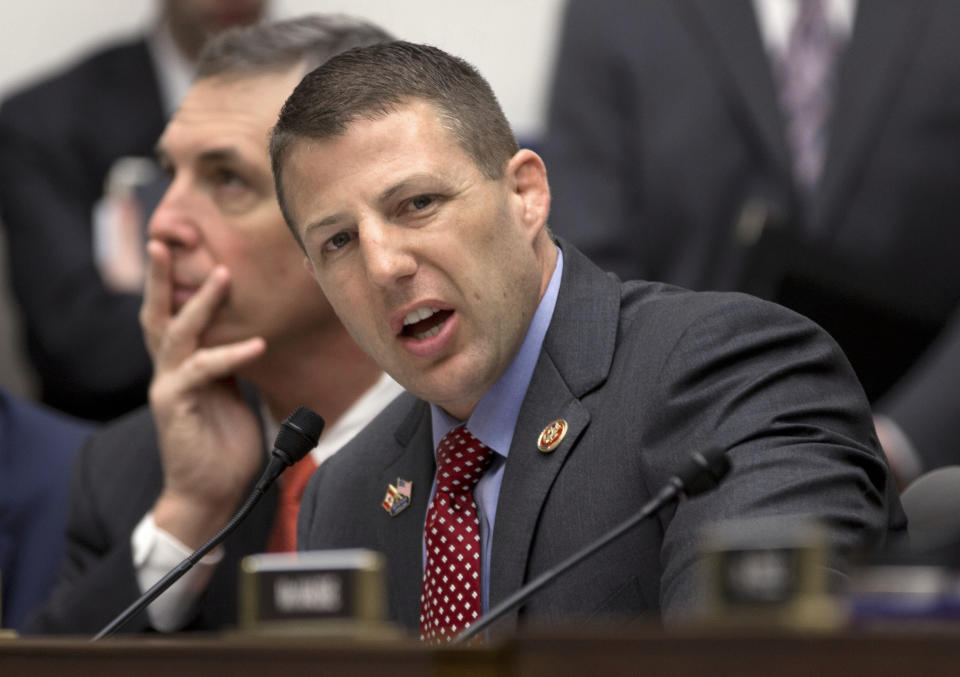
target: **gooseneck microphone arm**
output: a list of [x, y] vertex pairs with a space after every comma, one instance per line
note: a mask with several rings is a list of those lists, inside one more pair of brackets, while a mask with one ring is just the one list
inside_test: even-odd
[[324, 426], [324, 421], [319, 415], [304, 407], [300, 407], [282, 423], [276, 438], [269, 462], [248, 498], [230, 521], [215, 535], [165, 575], [90, 640], [95, 641], [113, 635], [132, 618], [177, 581], [210, 551], [224, 540], [246, 517], [263, 496], [267, 489], [280, 475], [287, 468], [300, 460], [316, 446]]
[[695, 452], [682, 470], [668, 480], [665, 486], [635, 514], [596, 540], [529, 582], [491, 609], [476, 622], [464, 630], [452, 640], [451, 644], [463, 643], [479, 634], [511, 610], [528, 600], [533, 594], [575, 565], [610, 543], [616, 540], [640, 523], [682, 495], [691, 496], [708, 491], [716, 486], [730, 469], [730, 463], [724, 451], [715, 449], [703, 454]]

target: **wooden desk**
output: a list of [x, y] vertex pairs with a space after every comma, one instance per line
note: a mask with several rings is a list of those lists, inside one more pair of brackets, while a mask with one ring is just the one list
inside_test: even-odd
[[905, 628], [904, 632], [884, 632], [825, 634], [793, 634], [765, 631], [727, 632], [612, 634], [590, 637], [563, 636], [555, 634], [525, 637], [506, 647], [506, 658], [512, 674], [528, 677], [567, 675], [606, 677], [610, 675], [640, 675], [647, 677], [901, 677], [960, 677], [960, 631], [915, 632]]
[[960, 630], [920, 631], [906, 627], [901, 631], [824, 634], [798, 634], [775, 631], [708, 631], [663, 633], [657, 630], [608, 633], [577, 631], [530, 634], [488, 647], [431, 649], [411, 640], [383, 641], [352, 641], [327, 638], [207, 637], [116, 638], [93, 644], [81, 639], [22, 638], [0, 641], [0, 675], [6, 676], [86, 675], [136, 677], [226, 677], [282, 675], [286, 677], [344, 675], [396, 677], [411, 675], [474, 677], [530, 677], [566, 675], [601, 677], [620, 675], [695, 677], [734, 675], [738, 677], [908, 677], [957, 677], [960, 673]]
[[488, 676], [509, 674], [501, 663], [502, 651], [494, 648], [473, 648], [449, 650], [432, 650], [414, 640], [394, 641], [353, 641], [324, 638], [212, 637], [113, 638], [95, 643], [82, 639], [24, 638], [0, 641], [0, 677], [48, 677], [70, 675], [93, 675], [103, 677], [228, 677], [281, 675], [285, 677], [347, 675], [362, 677], [396, 677], [440, 675]]

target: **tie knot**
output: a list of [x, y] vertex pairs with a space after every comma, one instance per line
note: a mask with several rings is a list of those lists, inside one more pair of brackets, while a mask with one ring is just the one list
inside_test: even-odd
[[459, 426], [446, 434], [442, 439], [437, 450], [437, 490], [450, 494], [470, 492], [479, 480], [486, 468], [491, 457], [491, 450], [479, 440], [464, 426]]

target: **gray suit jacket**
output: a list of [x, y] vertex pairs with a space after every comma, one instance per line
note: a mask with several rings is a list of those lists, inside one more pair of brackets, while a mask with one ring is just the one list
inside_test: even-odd
[[[633, 513], [669, 479], [691, 452], [718, 445], [727, 450], [734, 468], [720, 489], [687, 501], [643, 524], [543, 590], [497, 628], [508, 631], [522, 620], [552, 622], [682, 613], [695, 603], [699, 529], [710, 520], [737, 517], [815, 514], [828, 522], [832, 543], [843, 552], [882, 544], [890, 530], [903, 531], [904, 520], [892, 481], [877, 446], [868, 405], [846, 359], [828, 336], [806, 319], [780, 307], [739, 294], [697, 293], [646, 281], [625, 284], [598, 269], [571, 246], [561, 243], [564, 253], [563, 277], [555, 312], [517, 422], [500, 493], [492, 547], [491, 606]], [[406, 393], [314, 475], [301, 504], [298, 536], [300, 549], [367, 547], [387, 554], [390, 618], [411, 629], [418, 627], [423, 525], [434, 469], [429, 406]], [[412, 506], [393, 518], [380, 505], [386, 488], [400, 477], [413, 482]], [[551, 454], [540, 453], [535, 445], [541, 429], [559, 417], [571, 426], [562, 444]]]

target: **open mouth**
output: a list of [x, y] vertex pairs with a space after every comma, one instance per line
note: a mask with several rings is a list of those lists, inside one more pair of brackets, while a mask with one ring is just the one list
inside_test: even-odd
[[401, 336], [409, 337], [419, 340], [427, 339], [438, 334], [445, 321], [453, 314], [453, 310], [440, 310], [429, 307], [422, 307], [410, 312], [404, 319]]

